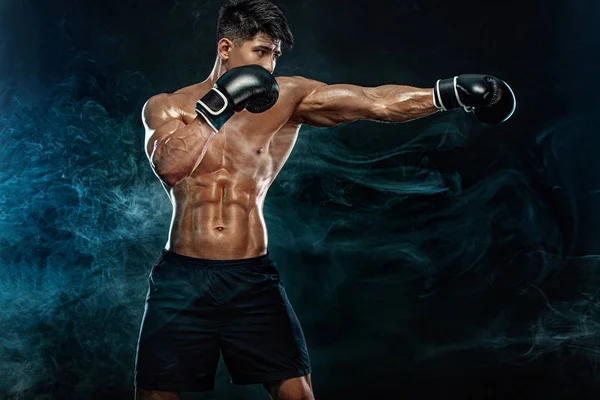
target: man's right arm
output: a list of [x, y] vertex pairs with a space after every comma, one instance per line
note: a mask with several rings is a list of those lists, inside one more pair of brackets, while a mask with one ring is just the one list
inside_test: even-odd
[[185, 96], [183, 95], [171, 95], [162, 93], [151, 97], [145, 104], [142, 111], [142, 118], [145, 129], [145, 148], [146, 154], [155, 173], [168, 186], [173, 187], [190, 175], [200, 163], [208, 147], [210, 141], [216, 132], [209, 127], [201, 116], [197, 116], [191, 123], [186, 124], [181, 115], [180, 108], [174, 105], [174, 96]]
[[247, 65], [231, 69], [223, 74], [216, 82], [213, 88], [200, 99], [196, 101], [196, 118], [187, 125], [181, 116], [181, 107], [175, 106], [173, 98], [177, 96], [188, 96], [183, 94], [159, 94], [148, 100], [143, 109], [142, 116], [146, 132], [146, 153], [157, 176], [168, 185], [173, 187], [190, 175], [201, 162], [212, 138], [235, 112], [241, 111], [245, 108], [252, 113], [264, 112], [272, 107], [278, 99], [279, 89], [275, 78], [264, 68], [258, 65]]

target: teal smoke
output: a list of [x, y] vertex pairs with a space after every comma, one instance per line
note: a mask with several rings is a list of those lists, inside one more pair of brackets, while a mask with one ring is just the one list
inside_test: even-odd
[[[484, 127], [459, 111], [403, 124], [381, 124], [363, 121], [330, 129], [302, 128], [295, 150], [269, 192], [265, 208], [271, 250], [303, 326], [314, 366], [316, 391], [347, 384], [346, 371], [360, 371], [363, 380], [374, 383], [378, 376], [450, 376], [495, 363], [519, 367], [551, 355], [559, 365], [582, 359], [596, 368], [598, 343], [598, 177], [598, 124], [586, 110], [565, 112], [545, 121], [542, 129], [522, 122], [529, 104], [540, 99], [524, 97], [512, 120], [497, 128]], [[63, 69], [75, 72], [57, 82], [32, 82], [24, 91], [20, 75], [0, 81], [0, 166], [0, 327], [0, 392], [1, 396], [85, 398], [91, 393], [131, 392], [134, 355], [148, 274], [166, 240], [172, 206], [145, 159], [139, 112], [144, 101], [159, 90], [143, 72], [105, 67], [113, 59], [98, 61], [93, 54], [78, 50], [74, 34]], [[254, 388], [229, 388], [226, 371], [220, 366], [217, 394], [233, 398], [263, 398]], [[101, 40], [108, 49], [120, 41], [107, 33]], [[74, 18], [70, 28], [84, 26], [83, 19]], [[315, 58], [317, 67], [326, 62]]]
[[[593, 358], [598, 341], [597, 256], [569, 256], [573, 243], [566, 242], [552, 213], [535, 186], [541, 183], [563, 190], [574, 231], [581, 216], [577, 188], [571, 182], [569, 164], [559, 164], [567, 142], [575, 147], [574, 132], [581, 132], [579, 140], [586, 140], [585, 120], [574, 118], [557, 122], [539, 134], [529, 151], [536, 156], [534, 174], [519, 165], [487, 166], [490, 171], [466, 184], [458, 166], [437, 167], [432, 157], [451, 150], [469, 153], [469, 118], [458, 114], [434, 117], [419, 135], [406, 134], [411, 125], [363, 123], [358, 130], [348, 126], [332, 129], [303, 128], [293, 154], [272, 188], [265, 207], [271, 247], [311, 344], [315, 369], [332, 362], [373, 363], [382, 343], [390, 343], [387, 356], [420, 362], [463, 351], [480, 350], [506, 362], [522, 363], [563, 347]], [[129, 72], [109, 81], [89, 60], [81, 59], [91, 73], [75, 75], [29, 101], [3, 85], [8, 104], [1, 112], [2, 182], [0, 310], [3, 333], [0, 346], [1, 390], [13, 394], [67, 387], [74, 393], [86, 393], [98, 384], [96, 376], [117, 387], [128, 386], [149, 270], [165, 241], [171, 206], [144, 157], [139, 118], [129, 100], [153, 89], [140, 73]], [[570, 297], [552, 298], [549, 294], [567, 270], [574, 270], [576, 290]], [[343, 379], [333, 372], [325, 379]]]

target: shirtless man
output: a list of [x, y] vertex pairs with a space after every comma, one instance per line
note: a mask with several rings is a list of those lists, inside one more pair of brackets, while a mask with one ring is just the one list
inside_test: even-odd
[[290, 155], [302, 124], [326, 127], [357, 120], [404, 122], [427, 116], [441, 110], [464, 108], [486, 123], [501, 123], [511, 116], [515, 107], [514, 95], [506, 83], [489, 75], [466, 75], [438, 80], [433, 90], [397, 85], [366, 87], [344, 84], [331, 85], [298, 76], [273, 78], [272, 74], [283, 46], [292, 49], [293, 38], [282, 11], [266, 0], [234, 0], [221, 8], [217, 26], [217, 55], [213, 70], [206, 80], [169, 94], [159, 94], [149, 99], [142, 110], [146, 133], [146, 151], [151, 165], [173, 204], [173, 214], [167, 243], [149, 278], [149, 288], [136, 357], [136, 399], [178, 399], [181, 391], [213, 390], [216, 368], [221, 352], [234, 384], [263, 384], [272, 400], [313, 399], [310, 362], [302, 330], [287, 297], [276, 267], [267, 250], [267, 231], [263, 215], [263, 206], [268, 189]]

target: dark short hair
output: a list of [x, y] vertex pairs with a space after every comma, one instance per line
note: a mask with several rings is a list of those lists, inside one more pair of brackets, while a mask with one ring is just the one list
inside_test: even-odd
[[266, 0], [230, 0], [220, 8], [217, 24], [217, 42], [222, 38], [228, 38], [237, 46], [241, 46], [245, 41], [253, 39], [259, 33], [265, 34], [274, 40], [280, 40], [284, 49], [288, 50], [292, 50], [294, 43], [294, 39], [285, 16], [281, 10], [274, 4]]

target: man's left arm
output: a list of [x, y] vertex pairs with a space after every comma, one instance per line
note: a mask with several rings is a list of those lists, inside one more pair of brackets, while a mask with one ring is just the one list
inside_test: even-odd
[[477, 118], [486, 123], [495, 124], [502, 122], [509, 118], [514, 111], [516, 103], [512, 91], [507, 84], [497, 78], [485, 75], [462, 75], [452, 78], [438, 80], [435, 87], [431, 89], [418, 88], [410, 86], [389, 84], [375, 87], [365, 87], [347, 84], [338, 84], [328, 85], [321, 82], [300, 77], [298, 85], [301, 95], [292, 119], [297, 122], [319, 127], [331, 127], [341, 123], [359, 120], [369, 120], [385, 122], [406, 122], [427, 116], [440, 111], [446, 111], [461, 107], [470, 112], [474, 110]]

